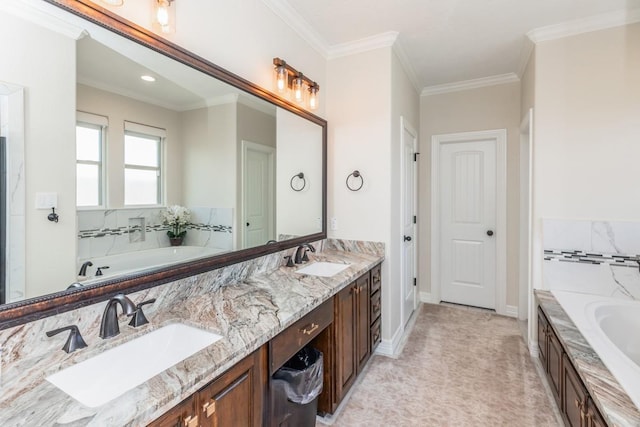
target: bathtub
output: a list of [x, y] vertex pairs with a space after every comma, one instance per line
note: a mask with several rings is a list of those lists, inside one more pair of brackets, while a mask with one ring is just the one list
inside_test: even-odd
[[[226, 252], [228, 250], [194, 246], [176, 246], [174, 247], [166, 247], [125, 253], [85, 259], [79, 259], [77, 267], [79, 271], [81, 265], [87, 261], [91, 261], [94, 265], [87, 268], [87, 276], [82, 283], [84, 284], [93, 279], [102, 279], [115, 276], [141, 272], [179, 263], [195, 260], [200, 258], [207, 257]], [[98, 277], [94, 276], [98, 268], [108, 265], [109, 269], [102, 269], [103, 275]]]
[[553, 295], [609, 370], [627, 393], [634, 404], [640, 409], [640, 301], [629, 299], [615, 298], [599, 295], [557, 290], [551, 290]]

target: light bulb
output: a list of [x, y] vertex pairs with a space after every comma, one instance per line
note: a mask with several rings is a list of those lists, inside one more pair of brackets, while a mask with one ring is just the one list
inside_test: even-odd
[[293, 85], [294, 96], [294, 100], [297, 102], [303, 102], [304, 98], [304, 83], [301, 72], [294, 80]]
[[169, 5], [164, 2], [160, 2], [157, 9], [156, 13], [156, 17], [159, 24], [163, 27], [168, 26], [169, 22], [169, 17], [168, 6]]
[[277, 80], [277, 89], [279, 93], [283, 93], [286, 91], [287, 87], [287, 72], [284, 66], [280, 66], [276, 68]]
[[318, 88], [316, 84], [314, 82], [314, 85], [309, 88], [310, 95], [309, 98], [309, 105], [310, 109], [314, 110], [317, 109], [318, 105]]

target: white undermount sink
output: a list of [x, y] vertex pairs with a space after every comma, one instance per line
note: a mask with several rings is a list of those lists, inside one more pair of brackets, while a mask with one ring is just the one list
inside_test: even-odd
[[296, 270], [297, 273], [317, 276], [324, 277], [331, 277], [340, 272], [344, 270], [350, 266], [350, 264], [335, 263], [327, 262], [316, 262], [303, 268]]
[[81, 403], [92, 408], [100, 406], [125, 393], [222, 338], [220, 335], [187, 325], [176, 323], [161, 328], [125, 343], [47, 377], [47, 380]]

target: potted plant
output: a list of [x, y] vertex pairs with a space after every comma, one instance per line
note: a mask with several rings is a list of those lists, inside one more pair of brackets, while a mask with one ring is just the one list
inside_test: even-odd
[[184, 237], [185, 237], [191, 216], [189, 209], [185, 207], [177, 205], [167, 207], [167, 208], [163, 213], [163, 224], [169, 226], [168, 234], [171, 246], [178, 246], [182, 245]]

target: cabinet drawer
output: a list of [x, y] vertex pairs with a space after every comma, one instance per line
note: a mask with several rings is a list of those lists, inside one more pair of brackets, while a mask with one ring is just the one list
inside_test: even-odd
[[333, 320], [333, 300], [329, 299], [321, 305], [302, 318], [271, 340], [269, 344], [270, 374], [274, 372], [328, 326]]
[[373, 351], [381, 340], [381, 329], [380, 318], [378, 318], [371, 327], [371, 351], [373, 354]]
[[376, 265], [371, 271], [371, 296], [381, 288], [381, 264]]
[[371, 310], [370, 317], [372, 325], [376, 320], [377, 320], [380, 315], [381, 311], [381, 292], [377, 292], [371, 296]]

